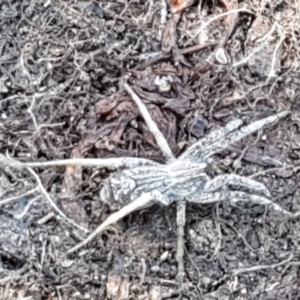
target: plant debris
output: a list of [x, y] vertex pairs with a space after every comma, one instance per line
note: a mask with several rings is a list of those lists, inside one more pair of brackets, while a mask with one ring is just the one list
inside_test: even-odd
[[[89, 1], [28, 1], [3, 0], [0, 5], [0, 152], [21, 161], [47, 161], [69, 158], [104, 158], [125, 156], [145, 158], [161, 162], [162, 156], [136, 107], [119, 85], [120, 79], [127, 75], [135, 91], [146, 105], [153, 119], [166, 138], [176, 156], [201, 137], [234, 119], [240, 118], [248, 122], [270, 115], [276, 111], [291, 110], [291, 117], [216, 156], [209, 171], [211, 176], [227, 173], [249, 176], [265, 184], [280, 205], [290, 210], [299, 211], [299, 140], [299, 43], [300, 27], [298, 2], [289, 1], [171, 1], [167, 0]], [[181, 295], [182, 299], [297, 299], [299, 292], [299, 253], [300, 226], [298, 220], [287, 220], [278, 214], [264, 211], [261, 207], [232, 206], [225, 203], [200, 207], [188, 206], [187, 255], [185, 266], [188, 278], [184, 290], [179, 291], [176, 281], [176, 231], [175, 208], [156, 207], [132, 214], [105, 232], [79, 253], [66, 257], [65, 252], [85, 237], [85, 230], [93, 231], [112, 211], [100, 200], [99, 191], [109, 173], [105, 170], [70, 166], [37, 169], [35, 174], [53, 202], [67, 219], [63, 218], [40, 191], [36, 177], [29, 171], [10, 168], [0, 163], [0, 299], [165, 299]]]

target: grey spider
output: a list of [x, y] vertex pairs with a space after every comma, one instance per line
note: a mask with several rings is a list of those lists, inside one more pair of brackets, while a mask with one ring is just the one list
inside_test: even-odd
[[[190, 147], [176, 159], [170, 149], [167, 142], [152, 119], [146, 107], [128, 84], [124, 82], [124, 87], [139, 108], [140, 112], [153, 135], [166, 160], [166, 164], [161, 164], [147, 159], [131, 158], [85, 159], [70, 159], [57, 161], [24, 163], [23, 166], [32, 167], [68, 165], [96, 166], [119, 171], [111, 175], [106, 181], [100, 192], [100, 199], [111, 204], [116, 202], [123, 207], [119, 210], [113, 213], [85, 239], [66, 253], [72, 253], [84, 246], [109, 226], [136, 210], [158, 203], [169, 206], [172, 202], [177, 202], [177, 249], [176, 258], [178, 266], [178, 273], [177, 278], [181, 287], [184, 279], [184, 229], [186, 221], [186, 202], [204, 204], [228, 200], [232, 202], [243, 201], [250, 201], [264, 205], [270, 205], [274, 209], [290, 216], [295, 216], [270, 200], [270, 192], [263, 184], [249, 178], [231, 174], [220, 175], [212, 179], [205, 173], [208, 161], [211, 156], [225, 149], [230, 145], [259, 130], [268, 125], [276, 122], [289, 114], [285, 111], [277, 114], [254, 122], [246, 126], [242, 126], [242, 120], [234, 120], [222, 128], [209, 134]], [[250, 192], [230, 190], [228, 186], [241, 188]]]

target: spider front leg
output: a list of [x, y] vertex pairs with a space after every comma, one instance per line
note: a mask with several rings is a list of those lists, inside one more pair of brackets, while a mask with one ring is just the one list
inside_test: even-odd
[[249, 178], [233, 174], [223, 174], [225, 175], [220, 175], [211, 180], [210, 180], [205, 184], [204, 189], [204, 193], [208, 193], [215, 192], [223, 188], [227, 188], [230, 184], [231, 185], [238, 187], [242, 187], [247, 189], [251, 192], [253, 191], [257, 193], [261, 193], [267, 197], [271, 197], [271, 195], [269, 191], [265, 186], [265, 185], [254, 180]]
[[284, 111], [272, 116], [254, 122], [237, 130], [241, 124], [241, 120], [231, 121], [233, 122], [228, 123], [225, 127], [211, 133], [187, 149], [179, 158], [181, 160], [186, 160], [205, 162], [210, 156], [223, 150], [234, 143], [239, 141], [249, 135], [261, 129], [270, 124], [277, 122], [282, 118], [287, 116], [290, 112]]

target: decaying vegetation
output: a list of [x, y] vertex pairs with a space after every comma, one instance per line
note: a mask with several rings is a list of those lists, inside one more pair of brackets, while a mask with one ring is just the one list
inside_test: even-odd
[[[70, 158], [104, 158], [126, 156], [144, 158], [162, 162], [162, 155], [134, 103], [119, 85], [120, 79], [126, 76], [144, 103], [176, 156], [201, 137], [236, 118], [250, 122], [279, 111], [290, 110], [290, 117], [234, 146], [214, 158], [209, 174], [213, 177], [220, 174], [233, 173], [253, 178], [265, 184], [271, 192], [274, 201], [288, 211], [300, 211], [299, 166], [299, 66], [300, 4], [296, 1], [169, 1], [165, 0], [73, 1], [4, 1], [0, 5], [0, 152], [22, 162], [47, 161]], [[149, 210], [134, 213], [106, 231], [80, 252], [67, 256], [65, 252], [80, 241], [115, 209], [100, 201], [99, 191], [108, 173], [104, 170], [74, 166], [26, 169], [9, 166], [2, 159], [0, 166], [0, 299], [171, 299], [297, 299], [299, 292], [299, 251], [300, 225], [297, 219], [288, 219], [281, 215], [250, 204], [233, 206], [225, 203], [200, 207], [188, 205], [187, 235], [185, 268], [188, 275], [183, 290], [179, 292], [176, 280], [176, 208], [155, 206]]]

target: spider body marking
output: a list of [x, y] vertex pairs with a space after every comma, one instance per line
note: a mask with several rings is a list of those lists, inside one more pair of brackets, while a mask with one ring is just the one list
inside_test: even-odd
[[[100, 198], [112, 206], [116, 203], [122, 205], [126, 204], [140, 196], [144, 193], [154, 193], [162, 195], [159, 199], [153, 199], [165, 205], [168, 205], [176, 201], [184, 201], [188, 198], [195, 197], [200, 195], [205, 185], [210, 179], [208, 175], [204, 172], [206, 167], [206, 163], [192, 163], [188, 161], [180, 160], [176, 160], [168, 165], [142, 166], [130, 169], [126, 169], [121, 171], [107, 179], [100, 193]], [[160, 199], [168, 199], [161, 201]]]

